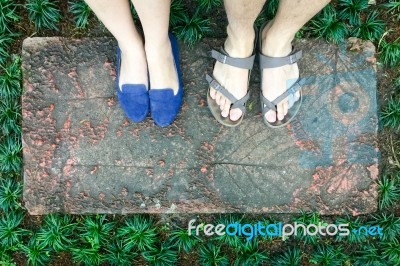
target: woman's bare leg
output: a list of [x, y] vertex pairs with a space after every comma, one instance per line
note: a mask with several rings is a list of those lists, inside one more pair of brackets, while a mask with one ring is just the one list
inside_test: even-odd
[[139, 16], [143, 29], [145, 37], [145, 48], [149, 72], [151, 89], [158, 89], [173, 88], [175, 95], [178, 90], [178, 79], [174, 63], [171, 46], [168, 35], [170, 9], [171, 0], [131, 0]]
[[121, 61], [120, 78], [119, 82], [121, 87], [122, 84], [148, 84], [148, 77], [146, 57], [142, 39], [135, 27], [134, 22], [132, 17], [128, 0], [85, 0], [96, 15], [117, 40], [121, 51]]

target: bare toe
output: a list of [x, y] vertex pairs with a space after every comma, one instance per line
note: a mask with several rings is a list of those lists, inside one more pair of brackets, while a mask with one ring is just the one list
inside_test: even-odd
[[217, 99], [216, 98], [216, 95], [217, 91], [215, 89], [211, 88], [210, 89], [210, 95], [213, 100]]
[[233, 121], [235, 121], [239, 120], [243, 113], [239, 108], [234, 108], [236, 109], [232, 109], [230, 113], [230, 119]]
[[272, 110], [269, 110], [266, 114], [265, 116], [268, 122], [273, 123], [276, 121], [276, 112]]

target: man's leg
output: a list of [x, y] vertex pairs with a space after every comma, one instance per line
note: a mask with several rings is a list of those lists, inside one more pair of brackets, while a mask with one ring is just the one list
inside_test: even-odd
[[172, 88], [176, 94], [178, 90], [178, 79], [175, 66], [168, 34], [170, 9], [171, 0], [131, 0], [139, 16], [143, 29], [145, 37], [145, 48], [149, 71], [151, 89], [159, 89]]
[[97, 16], [118, 41], [118, 44], [121, 50], [121, 56], [120, 85], [125, 84], [148, 84], [147, 63], [142, 39], [137, 31], [133, 21], [128, 0], [85, 0]]
[[[225, 42], [225, 51], [232, 57], [245, 58], [250, 56], [253, 52], [254, 46], [255, 33], [253, 25], [263, 6], [266, 0], [225, 0], [224, 3], [229, 23], [227, 27], [228, 36]], [[232, 94], [238, 99], [242, 98], [247, 94], [248, 86], [248, 70], [238, 68], [216, 62], [213, 73], [214, 78]], [[239, 109], [233, 109], [229, 112], [231, 102], [227, 100], [223, 95], [211, 88], [210, 93], [211, 97], [216, 100], [217, 104], [220, 106], [222, 116], [227, 117], [229, 116], [232, 121], [237, 121], [241, 116], [243, 112]]]
[[[262, 51], [264, 55], [275, 57], [287, 56], [292, 50], [292, 40], [294, 39], [296, 32], [314, 16], [325, 6], [331, 1], [329, 0], [280, 0], [280, 4], [275, 18], [264, 28], [262, 36], [263, 44]], [[297, 64], [292, 64], [281, 67], [264, 69], [262, 73], [263, 77], [262, 89], [264, 97], [271, 101], [280, 95], [290, 86], [296, 81], [299, 76], [299, 72]], [[289, 107], [288, 98], [277, 105], [277, 113], [271, 110], [266, 113], [266, 119], [270, 122], [274, 122], [277, 120], [282, 120], [287, 113]], [[296, 94], [295, 100], [299, 100], [299, 93]]]

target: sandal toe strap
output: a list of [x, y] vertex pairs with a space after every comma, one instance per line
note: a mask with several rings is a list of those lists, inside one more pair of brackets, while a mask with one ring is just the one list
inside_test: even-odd
[[212, 77], [210, 75], [206, 74], [206, 79], [211, 87], [222, 94], [225, 97], [229, 100], [232, 104], [231, 108], [239, 108], [244, 114], [246, 111], [245, 104], [249, 98], [250, 96], [250, 92], [249, 92], [242, 98], [238, 100], [235, 96], [234, 96], [227, 90], [217, 81]]
[[211, 57], [215, 59], [221, 63], [236, 67], [238, 68], [247, 69], [249, 70], [253, 68], [253, 66], [255, 58], [255, 54], [251, 55], [250, 57], [244, 58], [237, 58], [231, 57], [225, 52], [223, 48], [221, 48], [221, 52], [213, 49], [211, 52]]
[[292, 50], [292, 51], [288, 56], [282, 57], [272, 57], [264, 55], [261, 53], [259, 53], [259, 57], [260, 67], [261, 69], [268, 68], [274, 68], [295, 63], [302, 58], [303, 54], [301, 50]]
[[302, 78], [299, 78], [292, 86], [274, 100], [270, 101], [263, 96], [261, 91], [260, 98], [261, 100], [264, 105], [263, 104], [262, 112], [264, 116], [269, 110], [277, 111], [276, 106], [283, 100], [289, 96], [289, 95], [294, 94], [302, 88], [306, 83], [306, 79]]

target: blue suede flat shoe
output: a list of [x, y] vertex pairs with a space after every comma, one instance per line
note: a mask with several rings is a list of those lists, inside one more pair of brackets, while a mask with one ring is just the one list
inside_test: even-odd
[[163, 127], [170, 125], [175, 119], [179, 112], [181, 108], [183, 96], [183, 85], [180, 67], [179, 60], [179, 46], [175, 37], [169, 32], [169, 36], [172, 48], [173, 55], [179, 83], [178, 93], [175, 96], [173, 89], [169, 88], [161, 89], [152, 89], [149, 91], [150, 103], [151, 114], [156, 125]]
[[123, 84], [120, 89], [119, 82], [119, 75], [121, 63], [121, 52], [119, 48], [117, 48], [117, 56], [116, 79], [116, 86], [117, 96], [120, 104], [124, 112], [131, 121], [136, 122], [140, 122], [144, 120], [147, 116], [149, 112], [149, 95], [148, 90], [144, 84]]

